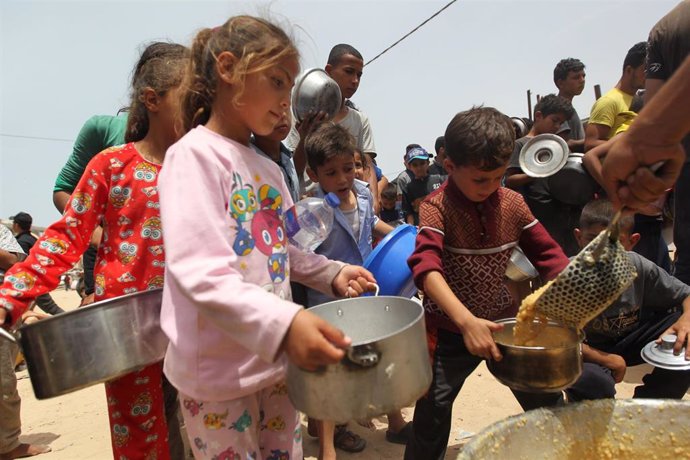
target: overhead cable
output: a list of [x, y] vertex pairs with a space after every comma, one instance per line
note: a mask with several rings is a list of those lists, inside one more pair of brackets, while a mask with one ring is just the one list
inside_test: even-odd
[[437, 16], [451, 5], [458, 0], [452, 0], [431, 16], [417, 26], [401, 38], [380, 53], [370, 60], [363, 65], [365, 66], [371, 63], [397, 45], [409, 36], [411, 35], [431, 20]]

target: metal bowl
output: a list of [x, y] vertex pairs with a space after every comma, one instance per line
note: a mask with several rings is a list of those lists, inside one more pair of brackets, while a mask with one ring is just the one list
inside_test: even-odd
[[532, 346], [522, 346], [514, 344], [513, 330], [516, 323], [515, 317], [496, 321], [496, 323], [505, 325], [502, 330], [494, 333], [494, 339], [503, 357], [501, 361], [488, 360], [487, 366], [492, 374], [501, 382], [511, 388], [517, 390], [536, 393], [546, 393], [559, 392], [573, 384], [582, 373], [582, 360], [581, 343], [584, 339], [584, 334], [580, 331], [555, 321], [549, 321], [544, 329], [535, 340], [536, 344]]
[[595, 194], [600, 187], [583, 166], [583, 153], [572, 153], [568, 155], [565, 165], [555, 173], [548, 178], [548, 187], [551, 194], [555, 199], [563, 203], [579, 206], [583, 206], [593, 199]]
[[297, 121], [301, 121], [307, 117], [310, 113], [316, 113], [322, 111], [327, 113], [330, 119], [336, 115], [341, 108], [342, 100], [342, 95], [338, 85], [324, 70], [317, 68], [304, 70], [304, 73], [297, 78], [292, 94], [292, 109]]
[[511, 254], [509, 262], [506, 268], [506, 277], [513, 281], [518, 282], [524, 281], [535, 278], [539, 276], [538, 272], [521, 249], [517, 246]]
[[567, 162], [569, 153], [569, 149], [566, 142], [559, 136], [552, 134], [540, 134], [529, 140], [522, 148], [519, 155], [519, 161], [520, 167], [524, 173], [531, 177], [539, 178], [551, 176], [560, 170]]
[[516, 132], [516, 138], [520, 138], [526, 136], [529, 131], [529, 126], [525, 119], [517, 117], [510, 117]]
[[499, 421], [485, 429], [464, 446], [456, 460], [512, 459], [516, 460], [593, 459], [675, 460], [687, 457], [690, 450], [690, 402], [665, 400], [618, 400], [608, 399], [580, 403], [553, 409], [537, 409]]

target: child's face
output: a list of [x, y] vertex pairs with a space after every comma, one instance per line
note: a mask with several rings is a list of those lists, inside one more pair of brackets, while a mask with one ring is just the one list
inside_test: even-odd
[[544, 117], [539, 111], [535, 115], [534, 129], [537, 134], [542, 134], [546, 133], [553, 134], [557, 133], [560, 127], [566, 120], [564, 114], [551, 114]]
[[280, 142], [284, 140], [288, 135], [290, 131], [291, 127], [291, 120], [290, 111], [286, 110], [283, 114], [271, 133], [266, 137], [275, 142]]
[[[584, 248], [588, 244], [608, 227], [596, 224], [582, 229], [575, 228], [574, 233], [580, 249]], [[619, 241], [626, 251], [631, 251], [638, 241], [640, 237], [640, 233], [630, 233], [630, 231], [620, 228]]]
[[395, 209], [396, 201], [396, 200], [383, 197], [381, 199], [381, 204], [383, 208], [387, 210], [391, 210]]
[[180, 118], [180, 97], [181, 85], [168, 89], [162, 97], [160, 97], [158, 105], [158, 118], [166, 135], [166, 139], [171, 145], [179, 139], [183, 133], [182, 128], [179, 122]]
[[408, 167], [414, 174], [415, 178], [420, 179], [427, 177], [428, 173], [429, 165], [429, 160], [414, 159], [408, 163]]
[[229, 115], [235, 115], [241, 125], [257, 135], [266, 136], [271, 134], [284, 117], [290, 106], [290, 97], [295, 78], [299, 69], [299, 65], [297, 59], [293, 57], [286, 57], [273, 66], [261, 72], [250, 73], [246, 77], [244, 90], [236, 105], [231, 103], [233, 107], [228, 110]]
[[584, 69], [579, 71], [569, 71], [566, 78], [563, 80], [559, 80], [557, 86], [560, 91], [568, 95], [576, 96], [581, 94], [585, 86], [585, 78], [586, 74]]
[[325, 70], [336, 82], [340, 88], [343, 98], [348, 99], [354, 95], [358, 88], [363, 71], [363, 61], [360, 59], [350, 54], [343, 55], [338, 63], [334, 65], [327, 64]]
[[315, 173], [313, 170], [310, 175], [312, 180], [319, 183], [322, 189], [326, 193], [335, 193], [342, 203], [349, 199], [353, 186], [355, 177], [354, 154], [342, 154], [329, 159], [322, 165], [317, 167]]
[[354, 155], [354, 166], [355, 178], [359, 180], [365, 181], [365, 172], [364, 163], [361, 152], [356, 151]]
[[449, 177], [460, 190], [470, 201], [477, 202], [483, 202], [500, 187], [502, 178], [507, 168], [507, 165], [489, 171], [485, 171], [471, 165], [459, 166], [455, 165], [451, 160], [447, 158], [444, 163], [445, 169], [449, 173]]

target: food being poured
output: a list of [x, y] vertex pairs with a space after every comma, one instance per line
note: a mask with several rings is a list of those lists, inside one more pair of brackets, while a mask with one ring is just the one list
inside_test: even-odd
[[515, 344], [525, 344], [534, 339], [540, 331], [540, 322], [533, 322], [534, 318], [547, 317], [581, 329], [591, 320], [603, 311], [631, 285], [637, 274], [635, 268], [626, 254], [625, 250], [618, 240], [619, 232], [618, 223], [620, 211], [614, 218], [608, 228], [603, 231], [572, 259], [570, 263], [555, 279], [525, 298], [520, 307], [517, 317], [518, 324], [515, 330]]

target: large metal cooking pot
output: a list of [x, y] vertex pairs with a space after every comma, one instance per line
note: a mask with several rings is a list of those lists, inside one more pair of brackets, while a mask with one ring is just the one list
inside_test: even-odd
[[427, 347], [423, 308], [419, 303], [402, 297], [380, 296], [341, 300], [328, 303], [309, 309], [315, 314], [323, 318], [352, 338], [352, 344], [342, 361], [313, 372], [289, 364], [287, 373], [288, 395], [297, 409], [317, 419], [343, 422], [354, 419], [368, 419], [412, 404], [426, 392], [431, 382], [431, 368]]
[[503, 357], [501, 361], [488, 360], [487, 366], [493, 375], [504, 384], [513, 389], [527, 392], [542, 393], [558, 392], [566, 388], [575, 382], [582, 372], [582, 358], [581, 343], [584, 339], [584, 333], [573, 328], [554, 321], [549, 321], [544, 328], [534, 340], [534, 344], [522, 346], [514, 344], [513, 330], [516, 323], [514, 318], [495, 321], [505, 326], [502, 330], [494, 333], [494, 339]]
[[587, 171], [583, 165], [583, 153], [570, 153], [564, 166], [557, 172], [547, 179], [549, 191], [554, 198], [563, 203], [579, 206], [583, 206], [593, 199], [595, 194], [600, 188], [598, 184]]
[[341, 108], [342, 100], [342, 94], [338, 85], [323, 69], [315, 68], [304, 70], [304, 73], [297, 78], [292, 94], [292, 109], [297, 121], [302, 121], [311, 113], [316, 113], [322, 111], [327, 112], [329, 119], [336, 115]]
[[44, 399], [68, 393], [116, 378], [163, 359], [169, 341], [160, 327], [161, 288], [127, 295], [95, 303], [88, 306], [20, 327], [14, 336], [0, 328], [0, 339], [8, 339], [19, 344], [25, 357], [34, 392], [38, 399]]
[[524, 460], [583, 459], [676, 460], [689, 457], [690, 449], [690, 402], [665, 400], [621, 400], [607, 399], [580, 403], [558, 408], [533, 410], [498, 422], [485, 429], [464, 446], [457, 459], [464, 460], [505, 459]]

